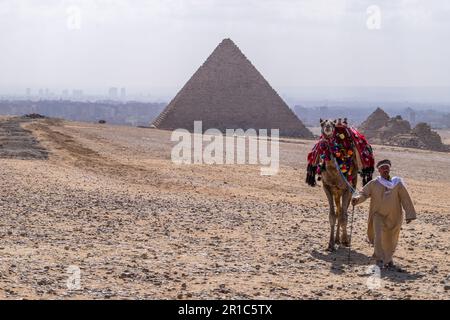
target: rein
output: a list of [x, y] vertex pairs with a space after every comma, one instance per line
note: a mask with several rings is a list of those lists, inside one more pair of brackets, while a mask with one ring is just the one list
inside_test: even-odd
[[350, 190], [352, 194], [353, 195], [358, 193], [357, 189], [353, 188], [353, 187], [348, 181], [345, 177], [340, 168], [337, 162], [335, 157], [331, 154], [331, 156], [333, 160], [334, 164], [336, 168], [339, 173], [339, 174], [346, 184], [347, 186]]
[[[332, 151], [330, 146], [330, 142], [328, 138], [325, 138], [330, 156], [333, 160], [333, 162], [339, 174], [353, 195], [358, 194], [358, 190], [351, 185], [346, 178], [342, 172]], [[347, 131], [348, 133], [348, 128]]]

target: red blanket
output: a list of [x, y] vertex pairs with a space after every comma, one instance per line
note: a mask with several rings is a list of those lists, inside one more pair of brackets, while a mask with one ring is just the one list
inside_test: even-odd
[[335, 127], [334, 135], [330, 138], [326, 138], [322, 135], [311, 151], [308, 155], [308, 165], [306, 182], [312, 186], [316, 184], [314, 175], [319, 174], [325, 169], [325, 161], [331, 160], [331, 153], [336, 159], [342, 173], [350, 183], [352, 179], [353, 153], [355, 148], [359, 154], [363, 166], [359, 172], [363, 179], [363, 185], [372, 180], [372, 176], [374, 169], [374, 158], [372, 149], [365, 137], [354, 128], [343, 126]]

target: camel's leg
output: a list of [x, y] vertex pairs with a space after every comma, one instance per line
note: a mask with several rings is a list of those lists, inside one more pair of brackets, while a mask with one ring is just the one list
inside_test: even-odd
[[340, 238], [341, 218], [342, 213], [341, 200], [341, 196], [340, 192], [335, 191], [337, 192], [333, 193], [334, 201], [336, 205], [336, 213], [338, 221], [337, 225], [337, 229], [335, 237], [335, 242], [336, 244], [340, 244]]
[[342, 232], [341, 241], [344, 246], [349, 246], [350, 242], [347, 233], [348, 212], [348, 208], [351, 201], [351, 192], [348, 190], [346, 190], [343, 195], [342, 200], [342, 213], [339, 217], [339, 221], [341, 226]]
[[326, 250], [333, 251], [334, 251], [334, 243], [335, 245], [334, 238], [334, 232], [336, 221], [335, 209], [334, 205], [332, 192], [330, 187], [326, 185], [323, 185], [323, 187], [329, 203], [329, 212], [330, 232], [330, 236], [329, 240], [328, 249]]

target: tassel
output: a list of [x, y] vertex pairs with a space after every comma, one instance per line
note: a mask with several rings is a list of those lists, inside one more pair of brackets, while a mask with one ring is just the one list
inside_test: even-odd
[[369, 168], [364, 168], [360, 174], [363, 179], [363, 186], [364, 186], [373, 179], [373, 175], [374, 169], [373, 167], [367, 167]]
[[315, 177], [317, 168], [318, 167], [311, 164], [308, 164], [307, 171], [306, 181], [305, 182], [309, 185], [313, 187], [316, 185], [316, 181]]

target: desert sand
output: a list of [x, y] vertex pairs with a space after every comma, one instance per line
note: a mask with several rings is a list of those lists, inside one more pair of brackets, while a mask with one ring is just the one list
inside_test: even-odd
[[[381, 271], [381, 281], [373, 288], [368, 271], [373, 250], [366, 241], [367, 202], [355, 209], [350, 265], [347, 260], [348, 248], [340, 248], [335, 252], [326, 251], [329, 232], [328, 209], [325, 195], [320, 186], [312, 188], [304, 183], [307, 154], [314, 142], [310, 140], [284, 140], [280, 145], [281, 172], [275, 176], [261, 176], [258, 165], [174, 165], [170, 159], [170, 131], [43, 119], [19, 122], [14, 133], [5, 129], [17, 120], [3, 117], [0, 121], [0, 143], [5, 147], [0, 156], [0, 298], [5, 299], [397, 299], [449, 299], [450, 277], [450, 199], [450, 154], [374, 145], [376, 159], [389, 158], [393, 163], [393, 173], [404, 178], [418, 213], [418, 219], [402, 228], [399, 245], [394, 257], [401, 271]], [[81, 271], [81, 290], [68, 290], [67, 283], [69, 266], [78, 266]], [[26, 140], [21, 150], [16, 146]], [[446, 143], [450, 134], [444, 131]]]

